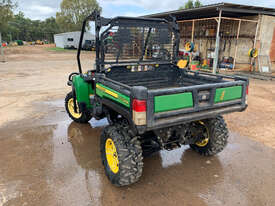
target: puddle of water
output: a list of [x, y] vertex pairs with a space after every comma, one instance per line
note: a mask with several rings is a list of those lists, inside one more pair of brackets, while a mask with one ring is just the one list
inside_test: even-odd
[[53, 107], [60, 108], [60, 107], [64, 108], [64, 100], [62, 99], [58, 99], [56, 100], [43, 102], [43, 104], [45, 104]]
[[182, 158], [184, 151], [189, 147], [185, 146], [181, 146], [183, 147], [170, 151], [168, 151], [164, 150], [160, 151], [160, 155], [162, 160], [162, 166], [163, 168], [167, 168], [167, 167], [182, 163]]
[[[155, 205], [159, 204], [176, 205], [208, 205], [275, 205], [275, 200], [273, 194], [275, 179], [274, 151], [231, 132], [229, 146], [221, 153], [214, 157], [202, 157], [194, 152], [187, 146], [171, 151], [161, 151], [151, 157], [144, 159], [144, 166], [143, 175], [138, 183], [127, 187], [119, 188], [113, 187], [105, 175], [101, 161], [99, 143], [102, 127], [108, 124], [106, 119], [99, 121], [92, 119], [89, 124], [79, 124], [71, 122], [63, 110], [63, 101], [57, 101], [52, 104], [54, 108], [46, 119], [32, 125], [28, 122], [23, 122], [22, 129], [6, 131], [5, 138], [1, 139], [0, 163], [0, 198], [3, 203], [3, 193], [6, 202], [15, 205], [31, 204], [40, 205], [42, 201], [44, 205], [108, 205], [116, 203], [118, 205]], [[20, 182], [15, 188], [8, 186]]]
[[92, 126], [94, 128], [99, 127], [103, 127], [107, 125], [108, 125], [108, 121], [107, 118], [101, 119], [102, 120], [97, 120], [93, 118], [90, 120], [91, 127]]

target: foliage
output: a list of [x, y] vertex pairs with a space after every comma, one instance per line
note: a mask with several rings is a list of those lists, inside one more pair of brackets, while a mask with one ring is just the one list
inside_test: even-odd
[[6, 29], [7, 25], [7, 23], [13, 16], [13, 10], [16, 6], [16, 4], [15, 4], [10, 0], [0, 0], [0, 32], [2, 32]]
[[196, 0], [194, 3], [194, 8], [197, 8], [203, 6], [203, 4], [198, 0]]
[[101, 7], [99, 5], [96, 0], [63, 0], [61, 4], [61, 12], [57, 12], [56, 18], [52, 17], [48, 18], [43, 21], [37, 20], [33, 20], [26, 18], [22, 12], [20, 12], [14, 16], [13, 11], [16, 5], [13, 0], [0, 0], [0, 32], [2, 32], [3, 40], [8, 41], [21, 40], [26, 41], [47, 40], [50, 42], [54, 41], [53, 37], [56, 33], [72, 31], [80, 30], [81, 29], [84, 18], [91, 14], [94, 9], [101, 11]]
[[3, 32], [3, 39], [7, 41], [19, 40], [30, 41], [43, 40], [47, 40], [51, 42], [53, 42], [53, 35], [60, 32], [59, 26], [58, 26], [54, 17], [47, 18], [47, 19], [43, 21], [37, 20], [32, 20], [28, 18], [26, 18], [22, 12], [20, 12], [12, 18], [8, 23], [6, 28]]
[[178, 9], [188, 9], [197, 8], [203, 6], [203, 4], [198, 0], [196, 0], [194, 3], [193, 0], [189, 0], [183, 5], [185, 6], [182, 6]]
[[88, 16], [96, 9], [100, 11], [101, 11], [101, 8], [96, 0], [63, 0], [60, 6], [61, 7], [61, 11], [56, 13], [56, 19], [58, 24], [63, 32], [76, 31], [82, 30], [81, 29], [83, 20]]

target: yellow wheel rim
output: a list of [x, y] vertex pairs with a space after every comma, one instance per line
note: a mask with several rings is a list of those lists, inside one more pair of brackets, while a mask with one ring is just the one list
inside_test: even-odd
[[202, 147], [206, 146], [208, 144], [209, 140], [209, 138], [206, 138], [201, 141], [196, 143], [197, 146]]
[[[70, 113], [73, 117], [77, 119], [81, 117], [82, 113], [79, 113], [74, 111], [74, 101], [72, 97], [68, 102], [68, 108]], [[78, 104], [77, 106], [77, 110], [80, 110], [78, 108]]]
[[118, 156], [115, 145], [112, 139], [108, 138], [105, 144], [105, 151], [108, 164], [112, 172], [116, 174], [119, 170], [119, 163]]
[[205, 124], [201, 121], [199, 121], [199, 124], [203, 125], [205, 128], [207, 132], [207, 137], [202, 140], [198, 142], [196, 142], [196, 145], [200, 147], [204, 147], [208, 144], [210, 135], [209, 136], [209, 131]]

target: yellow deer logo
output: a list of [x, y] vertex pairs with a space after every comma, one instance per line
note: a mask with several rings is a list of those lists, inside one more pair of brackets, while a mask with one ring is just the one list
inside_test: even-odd
[[224, 99], [225, 94], [225, 90], [224, 90], [221, 95], [220, 98], [221, 101], [225, 100]]

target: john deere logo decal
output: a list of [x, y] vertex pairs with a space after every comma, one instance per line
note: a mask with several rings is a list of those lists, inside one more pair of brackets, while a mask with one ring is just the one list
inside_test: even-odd
[[127, 100], [120, 96], [118, 96], [118, 99], [124, 103], [128, 105], [129, 105], [129, 102]]
[[112, 91], [98, 84], [96, 84], [96, 88], [109, 95], [117, 99], [122, 102], [128, 106], [129, 106], [129, 101], [115, 92]]
[[220, 97], [220, 101], [223, 101], [224, 99], [225, 94], [225, 90], [224, 90], [221, 95]]

